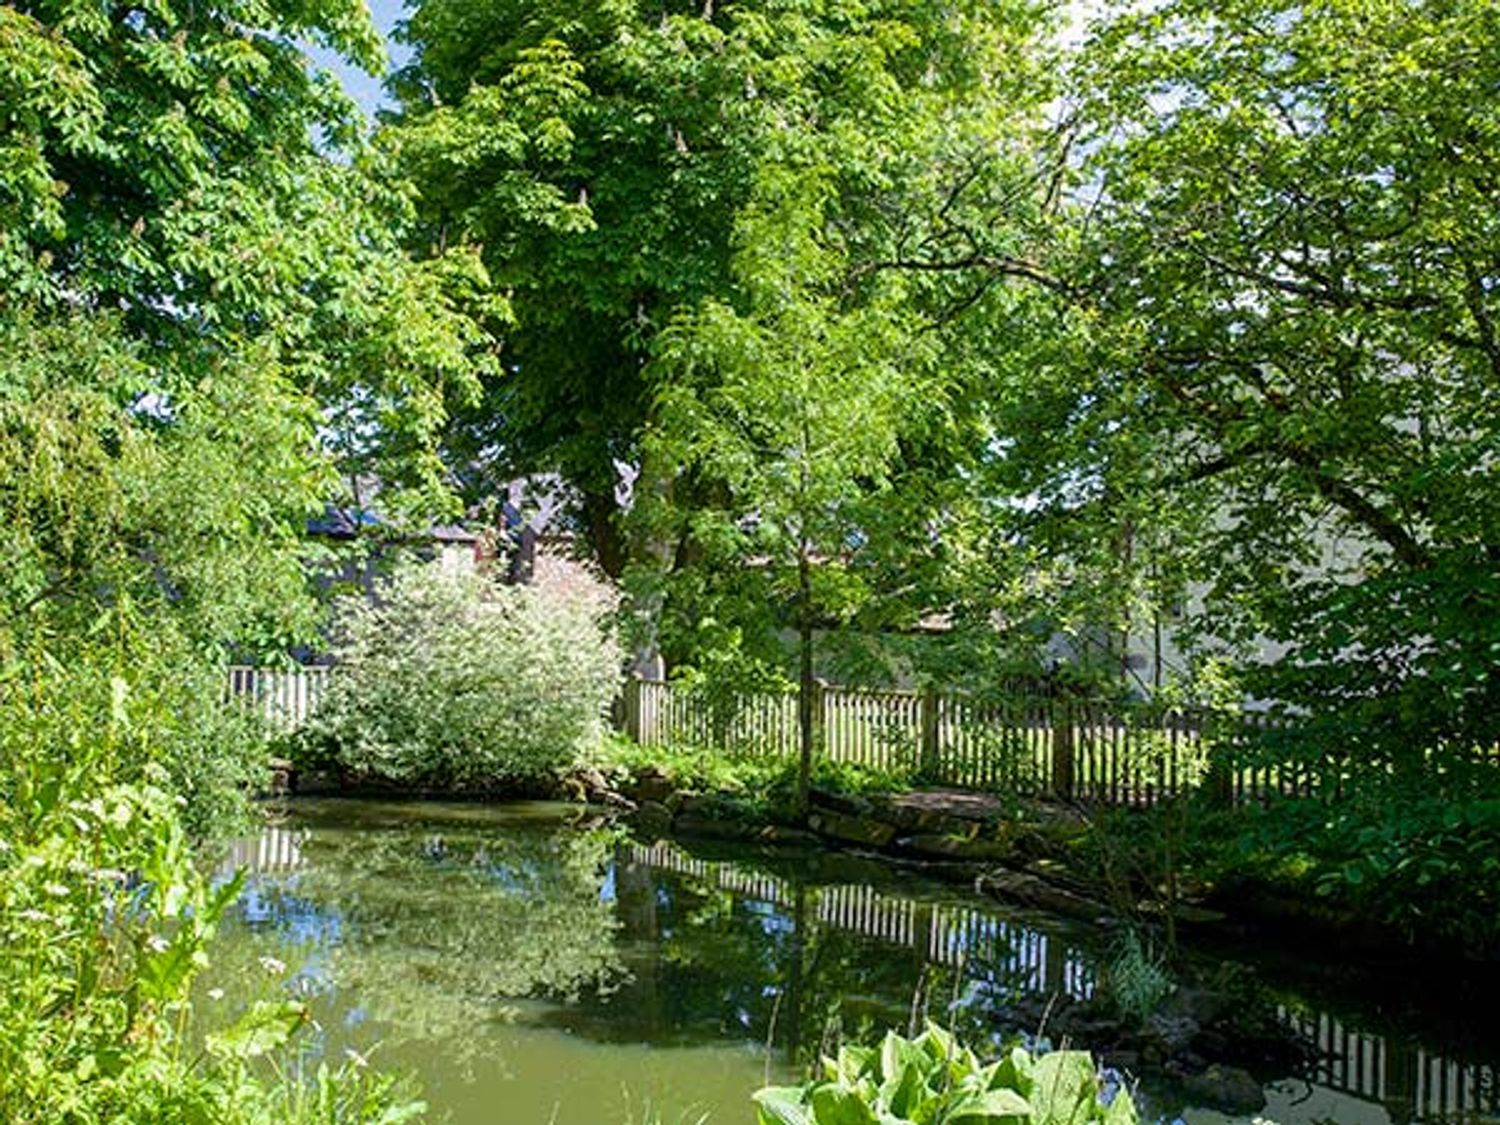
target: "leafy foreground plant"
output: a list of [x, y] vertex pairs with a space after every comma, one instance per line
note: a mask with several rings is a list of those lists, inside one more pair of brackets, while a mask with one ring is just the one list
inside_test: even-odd
[[238, 879], [214, 888], [195, 868], [174, 800], [155, 784], [98, 784], [92, 759], [66, 764], [13, 761], [13, 799], [0, 808], [0, 1029], [0, 1120], [16, 1124], [109, 1121], [227, 1125], [298, 1125], [315, 1122], [371, 1122], [389, 1125], [416, 1117], [424, 1106], [399, 1100], [392, 1080], [351, 1067], [321, 1068], [305, 1078], [280, 1067], [278, 1059], [308, 1018], [303, 1006], [287, 1001], [259, 1000], [228, 1027], [195, 1034], [190, 990], [194, 979], [209, 963], [208, 949], [220, 916], [239, 894]]
[[1078, 1125], [1099, 1121], [1109, 1125], [1135, 1125], [1139, 1119], [1130, 1095], [1121, 1087], [1108, 1096], [1088, 1052], [1061, 1051], [1035, 1056], [1018, 1046], [998, 1061], [983, 1066], [972, 1049], [959, 1045], [951, 1034], [931, 1023], [919, 1037], [909, 1040], [890, 1031], [879, 1048], [844, 1046], [835, 1059], [823, 1059], [825, 1077], [800, 1087], [767, 1087], [756, 1094], [760, 1125], [1023, 1125]]

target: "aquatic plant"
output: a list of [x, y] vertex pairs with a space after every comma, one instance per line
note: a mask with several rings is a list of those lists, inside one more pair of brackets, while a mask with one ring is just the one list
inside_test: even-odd
[[1094, 1121], [1110, 1125], [1135, 1125], [1139, 1119], [1129, 1092], [1103, 1083], [1088, 1052], [1060, 1051], [1035, 1056], [1019, 1046], [988, 1065], [941, 1027], [931, 1024], [914, 1040], [889, 1032], [879, 1047], [844, 1046], [835, 1058], [823, 1060], [823, 1076], [798, 1087], [767, 1087], [755, 1094], [760, 1125], [1083, 1125]]
[[1124, 1019], [1137, 1024], [1143, 1023], [1172, 991], [1172, 978], [1162, 957], [1142, 940], [1138, 931], [1133, 927], [1127, 929], [1102, 967], [1102, 985], [1106, 998]]

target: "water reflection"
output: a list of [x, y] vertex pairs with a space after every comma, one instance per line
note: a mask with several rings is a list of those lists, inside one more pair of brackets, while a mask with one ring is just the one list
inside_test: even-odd
[[[252, 978], [266, 956], [297, 966], [291, 985], [311, 998], [320, 1027], [316, 1051], [375, 1050], [378, 1061], [419, 1071], [429, 1100], [456, 1121], [583, 1122], [751, 1119], [747, 1094], [768, 1077], [781, 1077], [841, 1036], [865, 1036], [937, 1015], [973, 1040], [998, 1039], [1028, 998], [1059, 995], [1086, 1001], [1094, 992], [1098, 934], [1033, 916], [1020, 919], [981, 898], [826, 855], [692, 854], [670, 845], [643, 846], [604, 826], [572, 823], [556, 808], [309, 802], [287, 824], [238, 845], [226, 863], [252, 872], [211, 985]], [[1462, 1120], [1499, 1107], [1493, 1066], [1457, 1061], [1400, 1036], [1383, 1038], [1311, 1007], [1285, 989], [1275, 1016], [1318, 1052], [1307, 1075], [1271, 1086], [1268, 1115], [1283, 1123]], [[1227, 1120], [1204, 1111], [1187, 1111], [1190, 1125]], [[1159, 1091], [1156, 1105], [1175, 1113], [1170, 1091]]]

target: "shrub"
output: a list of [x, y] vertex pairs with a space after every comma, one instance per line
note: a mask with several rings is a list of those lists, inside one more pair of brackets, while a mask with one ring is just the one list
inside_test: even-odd
[[613, 604], [606, 588], [578, 568], [562, 569], [553, 563], [532, 586], [504, 586], [479, 577], [448, 574], [428, 566], [400, 570], [376, 600], [345, 599], [341, 604], [342, 634], [335, 647], [337, 666], [328, 697], [307, 729], [299, 755], [306, 764], [324, 764], [354, 777], [425, 786], [466, 787], [547, 777], [574, 764], [604, 736], [605, 714], [619, 683], [620, 659], [604, 622]]
[[216, 922], [239, 892], [237, 880], [214, 887], [195, 867], [175, 799], [156, 783], [168, 780], [165, 769], [147, 764], [143, 782], [112, 784], [105, 776], [131, 732], [118, 720], [77, 739], [69, 760], [18, 754], [12, 715], [0, 722], [0, 750], [9, 769], [10, 799], [0, 806], [0, 1018], [0, 1120], [21, 1125], [61, 1122], [222, 1122], [228, 1125], [297, 1125], [314, 1121], [395, 1122], [411, 1119], [422, 1107], [397, 1104], [391, 1080], [372, 1073], [322, 1068], [306, 1082], [276, 1068], [275, 1058], [309, 1020], [301, 1004], [267, 997], [251, 1005], [229, 1026], [197, 1027], [191, 994], [194, 978], [207, 966]]
[[151, 775], [179, 802], [178, 817], [193, 839], [226, 838], [249, 828], [255, 821], [246, 796], [266, 781], [266, 749], [253, 716], [224, 703], [225, 671], [217, 656], [186, 643], [167, 623], [159, 623], [155, 633], [119, 640], [105, 657], [86, 636], [53, 645], [54, 651], [13, 650], [15, 663], [0, 669], [0, 752], [9, 768], [0, 769], [0, 802], [11, 803], [21, 768], [31, 763], [57, 763], [79, 759], [89, 741], [99, 742], [103, 728], [110, 730], [107, 760], [94, 760], [101, 781], [132, 783]]
[[1106, 1091], [1087, 1052], [1062, 1051], [1034, 1056], [1019, 1046], [988, 1066], [941, 1028], [931, 1025], [914, 1040], [889, 1032], [879, 1048], [845, 1046], [835, 1059], [823, 1060], [824, 1077], [799, 1087], [767, 1087], [756, 1094], [760, 1125], [914, 1125], [918, 1123], [984, 1125], [1082, 1125], [1091, 1121], [1110, 1125], [1134, 1125], [1139, 1120], [1130, 1095], [1123, 1088]]
[[1286, 800], [1229, 821], [1221, 831], [1235, 833], [1212, 858], [1224, 869], [1220, 879], [1232, 885], [1237, 879], [1263, 880], [1295, 894], [1318, 897], [1344, 915], [1382, 922], [1411, 941], [1443, 944], [1482, 959], [1500, 953], [1500, 804], [1491, 779], [1489, 793], [1430, 796], [1402, 786], [1362, 790], [1335, 804]]

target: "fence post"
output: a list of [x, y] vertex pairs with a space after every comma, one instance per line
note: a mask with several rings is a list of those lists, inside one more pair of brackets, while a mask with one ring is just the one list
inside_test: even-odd
[[641, 721], [643, 680], [638, 676], [631, 675], [625, 682], [622, 695], [623, 707], [623, 732], [634, 741], [639, 743], [641, 738]]
[[[1204, 786], [1207, 791], [1211, 807], [1221, 809], [1231, 808], [1235, 802], [1235, 776], [1239, 768], [1239, 749], [1244, 720], [1236, 716], [1233, 720], [1217, 719], [1211, 714], [1203, 714], [1199, 721], [1199, 740], [1208, 756], [1208, 765], [1204, 778]], [[1231, 723], [1237, 724], [1231, 733], [1223, 730]], [[1221, 742], [1219, 735], [1224, 735]]]
[[919, 704], [920, 734], [920, 773], [926, 780], [937, 781], [940, 767], [939, 754], [939, 697], [935, 688], [928, 684], [921, 693]]
[[1052, 791], [1054, 796], [1064, 799], [1071, 799], [1075, 789], [1075, 763], [1073, 714], [1069, 700], [1057, 696], [1053, 702]]
[[827, 738], [827, 684], [823, 679], [819, 678], [814, 680], [812, 701], [813, 739], [814, 754], [820, 756], [829, 757], [829, 749]]

